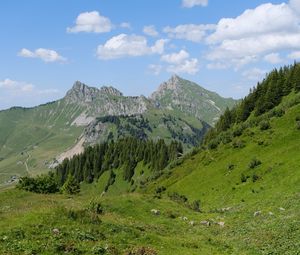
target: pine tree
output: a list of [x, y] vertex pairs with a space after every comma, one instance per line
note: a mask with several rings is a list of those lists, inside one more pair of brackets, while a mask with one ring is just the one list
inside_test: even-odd
[[62, 193], [67, 194], [73, 195], [74, 194], [78, 194], [80, 191], [80, 185], [76, 179], [70, 174], [69, 174], [65, 183], [64, 184], [61, 189]]

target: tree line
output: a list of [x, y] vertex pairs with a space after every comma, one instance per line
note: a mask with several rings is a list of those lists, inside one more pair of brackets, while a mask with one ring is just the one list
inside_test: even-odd
[[230, 110], [227, 108], [222, 116], [221, 116], [214, 129], [211, 129], [207, 134], [205, 140], [207, 142], [211, 140], [221, 132], [229, 129], [235, 124], [246, 121], [251, 114], [259, 116], [279, 105], [283, 97], [289, 94], [293, 91], [300, 92], [300, 64], [295, 62], [293, 65], [283, 67], [279, 69], [275, 69], [267, 75], [263, 81], [258, 83], [257, 86], [250, 90], [250, 93], [238, 104]]
[[61, 164], [56, 167], [56, 173], [59, 184], [63, 185], [66, 181], [69, 175], [73, 176], [78, 182], [84, 181], [91, 184], [94, 180], [96, 180], [106, 171], [119, 168], [123, 168], [123, 176], [124, 180], [129, 181], [132, 179], [136, 167], [139, 162], [149, 166], [152, 171], [159, 171], [163, 169], [172, 161], [178, 158], [183, 152], [182, 144], [176, 141], [172, 141], [170, 144], [166, 144], [164, 140], [161, 139], [155, 142], [151, 140], [141, 140], [134, 137], [126, 137], [115, 142], [113, 141], [98, 144], [93, 147], [87, 147], [82, 154], [76, 155], [70, 159], [65, 159]]

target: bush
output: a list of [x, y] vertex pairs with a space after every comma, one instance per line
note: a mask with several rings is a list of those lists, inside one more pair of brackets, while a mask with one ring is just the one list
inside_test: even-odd
[[297, 121], [296, 123], [296, 127], [299, 131], [300, 129], [300, 121]]
[[300, 115], [296, 116], [295, 120], [298, 121], [300, 121]]
[[263, 163], [259, 160], [255, 158], [254, 158], [250, 161], [249, 166], [250, 167], [248, 168], [253, 169], [262, 164]]
[[62, 193], [71, 195], [78, 194], [80, 191], [80, 185], [75, 178], [75, 177], [70, 174], [69, 174], [67, 179], [65, 183], [64, 184], [61, 189]]
[[242, 183], [248, 182], [247, 181], [248, 177], [244, 174], [242, 173], [240, 178]]
[[264, 120], [260, 122], [260, 130], [262, 131], [270, 129], [271, 126], [269, 122], [270, 121]]
[[97, 214], [103, 214], [103, 208], [100, 202], [92, 201], [89, 203], [88, 210], [91, 212]]
[[235, 165], [231, 163], [227, 166], [227, 169], [231, 171], [232, 170], [235, 168]]
[[216, 149], [218, 147], [219, 143], [220, 142], [216, 139], [214, 139], [210, 141], [208, 145], [208, 148], [211, 149]]
[[237, 139], [239, 140], [235, 140], [232, 144], [233, 148], [244, 148], [245, 146], [245, 142], [243, 140]]
[[32, 192], [46, 194], [55, 193], [59, 191], [59, 187], [57, 179], [55, 177], [54, 173], [50, 172], [49, 173], [45, 175], [41, 175], [35, 178], [29, 177], [24, 177], [20, 178], [17, 188]]
[[252, 181], [255, 182], [261, 178], [257, 175], [255, 174], [254, 174], [252, 176]]
[[243, 131], [243, 127], [240, 125], [241, 126], [236, 126], [233, 131], [233, 135], [234, 137], [238, 137], [242, 135]]
[[197, 212], [200, 212], [201, 211], [200, 206], [200, 201], [198, 200], [196, 200], [192, 202], [190, 206], [191, 209]]

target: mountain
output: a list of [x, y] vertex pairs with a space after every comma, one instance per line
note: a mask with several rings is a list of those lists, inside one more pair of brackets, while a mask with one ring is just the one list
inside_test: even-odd
[[[211, 115], [211, 119], [217, 119], [224, 107], [217, 103], [219, 101], [231, 108], [233, 100], [223, 99], [215, 94], [207, 91], [194, 83], [188, 82], [174, 75], [166, 84], [175, 84], [172, 92], [170, 89], [166, 90], [168, 94], [180, 94], [187, 100], [180, 102], [174, 97], [174, 109], [165, 103], [166, 98], [158, 99], [159, 95], [164, 94], [162, 86], [150, 99], [143, 96], [125, 96], [115, 88], [105, 86], [100, 88], [90, 87], [76, 80], [73, 86], [62, 99], [36, 107], [28, 108], [14, 107], [8, 110], [0, 111], [0, 183], [10, 181], [12, 177], [30, 174], [35, 174], [47, 171], [49, 167], [53, 167], [66, 158], [82, 152], [85, 146], [111, 139], [115, 140], [128, 135], [145, 139], [150, 138], [156, 140], [163, 137], [167, 141], [175, 139], [183, 143], [185, 149], [189, 149], [198, 144], [210, 126], [211, 122], [207, 123], [204, 116]], [[195, 90], [206, 92], [203, 97], [215, 100], [217, 106], [213, 106], [213, 102], [207, 101], [202, 105], [202, 100], [187, 96]], [[192, 108], [187, 108], [188, 99]]]
[[154, 92], [151, 96], [151, 98], [159, 107], [182, 112], [192, 115], [199, 119], [203, 120], [212, 126], [213, 126], [223, 112], [225, 111], [226, 107], [232, 108], [236, 103], [236, 101], [230, 98], [229, 99], [223, 98], [216, 93], [207, 90], [201, 87], [197, 84], [193, 82], [183, 79], [176, 75], [174, 75], [167, 81], [163, 83], [159, 86], [158, 90]]
[[[299, 237], [300, 233], [300, 188], [299, 154], [300, 124], [300, 65], [295, 64], [272, 72], [245, 98], [231, 110], [226, 110], [213, 129], [209, 131], [200, 147], [183, 156], [178, 153], [175, 160], [162, 170], [152, 166], [158, 163], [165, 163], [164, 158], [174, 156], [172, 146], [168, 147], [162, 142], [144, 144], [146, 153], [139, 155], [143, 144], [134, 139], [122, 140], [108, 146], [104, 144], [86, 149], [85, 153], [61, 164], [59, 168], [65, 170], [75, 178], [83, 177], [76, 162], [83, 165], [85, 170], [97, 169], [102, 171], [100, 176], [93, 176], [96, 180], [90, 184], [86, 181], [81, 182], [81, 191], [79, 195], [52, 194], [38, 194], [16, 189], [0, 193], [1, 222], [0, 227], [0, 253], [11, 254], [23, 252], [32, 253], [63, 254], [67, 253], [82, 254], [161, 254], [165, 255], [180, 254], [243, 254], [247, 255], [266, 254], [298, 254], [300, 249]], [[129, 170], [130, 178], [125, 174]], [[107, 153], [99, 153], [102, 149]], [[128, 162], [128, 158], [135, 163]]]

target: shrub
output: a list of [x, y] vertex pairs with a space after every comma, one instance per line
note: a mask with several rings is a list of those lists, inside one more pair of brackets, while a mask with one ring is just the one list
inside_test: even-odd
[[220, 142], [216, 139], [214, 139], [210, 141], [208, 145], [208, 148], [211, 149], [216, 149], [218, 147], [219, 143]]
[[260, 122], [260, 130], [262, 130], [262, 131], [270, 129], [270, 127], [271, 127], [269, 122], [270, 121], [264, 120]]
[[70, 174], [69, 174], [67, 179], [65, 183], [64, 184], [61, 189], [62, 193], [69, 194], [69, 195], [78, 194], [80, 191], [80, 185], [76, 179], [75, 178], [75, 177]]
[[241, 126], [236, 126], [233, 131], [233, 135], [234, 137], [238, 137], [242, 135], [243, 131], [243, 127], [240, 125]]
[[232, 170], [235, 168], [235, 165], [231, 163], [227, 166], [227, 169], [231, 171]]
[[59, 187], [57, 179], [55, 177], [54, 173], [50, 172], [48, 174], [42, 175], [39, 176], [35, 178], [29, 177], [24, 177], [20, 178], [17, 188], [32, 192], [46, 194], [55, 193], [59, 191]]
[[300, 121], [300, 115], [296, 116], [295, 120], [298, 121]]
[[239, 140], [235, 140], [232, 144], [233, 148], [244, 148], [245, 146], [245, 142], [243, 140], [237, 139]]
[[200, 212], [201, 211], [200, 206], [200, 201], [198, 200], [196, 200], [192, 202], [190, 206], [191, 209], [197, 212]]
[[297, 121], [296, 123], [296, 127], [299, 131], [300, 129], [300, 121]]
[[240, 178], [242, 183], [247, 182], [247, 178], [248, 179], [246, 175], [243, 173], [242, 173]]
[[103, 214], [103, 208], [100, 202], [98, 202], [91, 200], [93, 201], [90, 201], [88, 208], [89, 211], [96, 214]]
[[254, 174], [252, 176], [252, 181], [255, 182], [261, 178], [257, 175], [255, 174]]
[[160, 194], [166, 190], [167, 189], [163, 186], [160, 186], [156, 188], [155, 192], [156, 194]]
[[230, 132], [225, 132], [224, 134], [223, 132], [220, 138], [223, 144], [227, 144], [231, 142], [232, 141], [232, 137]]
[[254, 158], [250, 161], [249, 166], [250, 167], [248, 168], [253, 169], [262, 164], [262, 162], [258, 159]]

